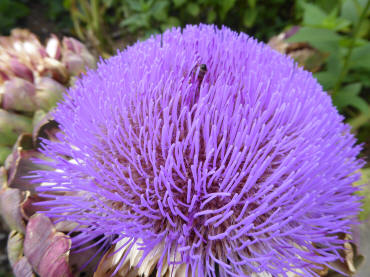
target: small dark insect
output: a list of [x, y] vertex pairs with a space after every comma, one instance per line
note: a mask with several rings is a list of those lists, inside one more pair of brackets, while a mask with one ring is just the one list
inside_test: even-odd
[[200, 67], [198, 75], [198, 78], [197, 78], [200, 83], [202, 82], [205, 75], [207, 71], [207, 67], [206, 64], [201, 64]]
[[[201, 83], [202, 82], [207, 71], [207, 67], [206, 64], [198, 64], [194, 66], [190, 73], [190, 74], [193, 80], [197, 73], [198, 71], [197, 79], [199, 87]], [[190, 83], [192, 81], [191, 79]], [[199, 68], [199, 72], [198, 70]]]
[[200, 88], [205, 75], [207, 72], [207, 68], [206, 64], [196, 64], [192, 69], [190, 72], [189, 77], [190, 77], [189, 84], [191, 84], [196, 88], [192, 91], [195, 92], [190, 97], [189, 101], [190, 105], [192, 105], [196, 102], [198, 101], [200, 94]]

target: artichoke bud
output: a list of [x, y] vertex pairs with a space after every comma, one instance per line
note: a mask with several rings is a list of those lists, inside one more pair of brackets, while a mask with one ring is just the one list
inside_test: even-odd
[[7, 80], [9, 80], [9, 77], [5, 70], [0, 67], [0, 84], [1, 84]]
[[24, 238], [23, 234], [13, 230], [9, 235], [7, 245], [7, 253], [11, 267], [12, 267], [14, 275], [17, 277], [31, 277], [35, 276], [33, 272], [32, 267], [29, 262], [27, 258], [23, 256], [23, 250]]
[[24, 236], [20, 233], [14, 230], [9, 234], [7, 246], [7, 252], [10, 264], [12, 267], [23, 255], [23, 246]]
[[86, 67], [92, 68], [96, 65], [95, 59], [90, 53], [86, 47], [80, 42], [75, 39], [71, 38], [64, 38], [63, 41], [63, 59], [62, 59], [65, 64], [68, 71], [71, 75], [78, 75], [85, 71]]
[[4, 145], [11, 146], [20, 134], [26, 132], [32, 132], [32, 123], [31, 125], [32, 120], [24, 116], [6, 111], [7, 110], [0, 109], [0, 145]]
[[56, 105], [57, 101], [61, 98], [64, 91], [65, 91], [65, 87], [51, 78], [47, 77], [42, 77], [36, 80], [36, 100], [38, 108], [42, 109], [47, 111]]
[[27, 112], [34, 112], [37, 108], [37, 104], [35, 100], [36, 89], [33, 83], [24, 79], [18, 78], [13, 78], [10, 80], [5, 82], [1, 88], [0, 94], [2, 94], [2, 102], [1, 104], [3, 108], [7, 110], [11, 110]]
[[71, 240], [68, 236], [56, 231], [56, 230], [49, 218], [41, 214], [36, 214], [30, 218], [27, 227], [24, 243], [24, 254], [37, 273], [41, 276], [73, 276], [69, 267], [69, 255], [71, 244]]
[[11, 45], [8, 47], [8, 51], [15, 52], [20, 56], [28, 56], [31, 60], [36, 61], [45, 56], [43, 49], [43, 47], [38, 39], [36, 35], [25, 29], [12, 29], [11, 35], [8, 39]]
[[74, 75], [78, 75], [85, 71], [85, 65], [83, 60], [81, 56], [78, 55], [71, 52], [67, 53], [63, 58], [63, 62], [65, 63], [68, 73]]
[[23, 233], [25, 232], [25, 226], [20, 209], [20, 206], [23, 201], [26, 195], [19, 190], [11, 188], [4, 187], [0, 192], [0, 212], [4, 220], [11, 229]]
[[41, 141], [42, 138], [47, 139], [54, 141], [58, 140], [56, 135], [59, 131], [59, 126], [57, 122], [53, 120], [52, 115], [51, 117], [50, 113], [46, 114], [44, 110], [39, 110], [35, 112], [33, 120], [33, 130], [32, 134], [33, 144], [37, 147], [41, 146], [40, 145]]
[[64, 37], [66, 38], [63, 38], [63, 49], [66, 51], [70, 51], [79, 54], [84, 50], [85, 46], [77, 40], [73, 38], [68, 37]]
[[40, 75], [43, 76], [50, 77], [63, 84], [67, 83], [69, 78], [69, 76], [67, 71], [64, 65], [59, 61], [52, 58], [47, 57], [43, 59], [43, 63], [40, 69]]
[[61, 46], [58, 38], [54, 35], [53, 34], [47, 42], [45, 50], [49, 57], [55, 59], [59, 60], [61, 56]]
[[33, 82], [34, 80], [33, 73], [31, 69], [26, 65], [20, 62], [15, 58], [12, 58], [10, 61], [10, 65], [15, 76], [26, 80], [30, 82]]

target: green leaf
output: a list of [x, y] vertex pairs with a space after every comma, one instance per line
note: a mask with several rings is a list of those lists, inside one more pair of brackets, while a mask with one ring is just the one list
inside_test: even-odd
[[338, 31], [347, 31], [349, 30], [349, 26], [351, 26], [351, 22], [350, 21], [343, 18], [332, 17], [328, 17], [324, 19], [321, 26], [328, 29]]
[[168, 16], [167, 10], [168, 8], [168, 4], [170, 4], [166, 1], [159, 1], [155, 3], [152, 9], [152, 13], [154, 18], [159, 21], [162, 22], [166, 21], [166, 20]]
[[63, 14], [66, 10], [61, 2], [57, 1], [47, 1], [46, 3], [42, 3], [46, 6], [48, 10], [47, 17], [54, 21], [63, 15]]
[[370, 119], [370, 113], [365, 113], [367, 114], [362, 113], [350, 119], [346, 122], [351, 125], [353, 131], [357, 130], [362, 127], [364, 126], [368, 127], [364, 130], [363, 130], [357, 134], [357, 136], [358, 138], [363, 137], [362, 140], [363, 141], [367, 140], [370, 135], [370, 123], [369, 125]]
[[[345, 48], [349, 48], [351, 46], [352, 42], [352, 37], [348, 36], [346, 36], [341, 39], [340, 44], [339, 46]], [[354, 43], [353, 47], [358, 47], [366, 45], [368, 41], [367, 41], [363, 39], [358, 38]]]
[[320, 26], [327, 16], [327, 14], [317, 6], [312, 4], [306, 3], [302, 3], [304, 11], [303, 22], [304, 25], [313, 26]]
[[215, 11], [214, 10], [210, 10], [207, 15], [207, 22], [210, 23], [214, 23], [217, 17], [217, 15]]
[[63, 2], [62, 2], [65, 9], [69, 10], [71, 8], [71, 4], [72, 0], [63, 0]]
[[327, 58], [326, 63], [326, 70], [314, 74], [314, 76], [318, 79], [319, 83], [323, 86], [324, 90], [328, 91], [332, 89], [335, 85], [337, 81], [339, 75], [341, 71], [342, 65], [339, 53], [338, 52], [334, 52]]
[[[356, 7], [358, 14], [362, 14], [361, 13], [366, 5], [367, 5], [368, 0], [353, 0], [356, 6]], [[369, 14], [370, 13], [366, 14], [369, 15]]]
[[[354, 82], [361, 82], [364, 88], [365, 87], [370, 88], [370, 81], [369, 74], [370, 74], [369, 70], [358, 69], [354, 71], [345, 78], [345, 82], [347, 83]], [[367, 95], [369, 95], [368, 93]]]
[[355, 4], [354, 0], [344, 0], [341, 9], [341, 17], [350, 21], [354, 24], [355, 24], [358, 22], [360, 14], [359, 14]]
[[369, 33], [370, 33], [370, 21], [369, 19], [365, 19], [360, 26], [358, 33], [358, 37], [361, 38], [367, 39], [365, 38], [367, 38]]
[[109, 8], [110, 7], [114, 4], [114, 0], [104, 0], [102, 1], [105, 6]]
[[170, 16], [172, 17], [169, 17], [167, 22], [172, 26], [180, 26], [181, 23], [179, 19], [176, 17]]
[[138, 13], [143, 11], [143, 8], [145, 8], [145, 2], [141, 1], [133, 0], [128, 0], [124, 1], [126, 2], [129, 8], [135, 12], [137, 12]]
[[225, 0], [220, 2], [221, 6], [220, 11], [220, 17], [222, 21], [224, 21], [226, 16], [229, 11], [234, 5], [236, 0]]
[[196, 17], [198, 16], [200, 12], [200, 8], [197, 4], [193, 3], [189, 3], [186, 7], [187, 12], [191, 15], [191, 16]]
[[0, 146], [0, 165], [4, 164], [4, 163], [6, 159], [10, 154], [12, 152], [12, 148], [8, 146]]
[[370, 217], [370, 185], [369, 187], [370, 182], [370, 168], [365, 168], [360, 170], [361, 174], [362, 174], [361, 179], [354, 184], [356, 186], [365, 186], [362, 190], [358, 191], [357, 194], [364, 197], [362, 201], [363, 203], [363, 211], [361, 211], [360, 215], [360, 219], [363, 220]]
[[370, 70], [370, 42], [368, 42], [368, 43], [362, 46], [354, 48], [351, 57], [350, 64], [350, 68], [355, 69], [365, 69]]
[[249, 9], [245, 11], [243, 18], [243, 25], [249, 28], [252, 27], [255, 22], [256, 19], [258, 14], [258, 10], [256, 9]]
[[248, 4], [251, 8], [255, 8], [256, 6], [257, 0], [248, 0]]
[[129, 17], [121, 21], [119, 25], [121, 26], [119, 27], [126, 27], [128, 28], [130, 32], [134, 32], [142, 28], [150, 28], [149, 16], [144, 14], [136, 14], [134, 15]]
[[343, 93], [350, 94], [354, 96], [358, 96], [361, 90], [362, 86], [362, 84], [360, 83], [352, 83], [354, 84], [350, 84], [342, 88], [341, 91]]
[[168, 17], [168, 18], [165, 23], [161, 24], [161, 28], [162, 32], [174, 26], [180, 26], [181, 23], [178, 18], [174, 17]]
[[332, 56], [331, 54], [327, 60], [327, 67], [328, 71], [330, 71], [334, 74], [338, 76], [339, 76], [340, 73], [342, 69], [342, 61], [340, 56], [339, 53], [333, 53]]
[[150, 12], [150, 10], [151, 10], [154, 3], [154, 0], [144, 0], [140, 1], [141, 3], [141, 11], [146, 12]]
[[321, 28], [311, 27], [302, 27], [299, 31], [287, 40], [289, 42], [307, 42], [319, 50], [323, 52], [338, 52], [338, 45], [342, 37], [335, 32], [336, 31]]
[[187, 1], [185, 0], [173, 0], [173, 2], [176, 8], [181, 6]]
[[369, 113], [370, 110], [368, 105], [367, 102], [358, 95], [361, 91], [362, 85], [361, 83], [355, 83], [346, 86], [340, 89], [333, 97], [333, 102], [336, 107], [340, 110], [347, 106], [351, 106], [357, 109], [363, 113]]
[[332, 12], [333, 8], [337, 8], [342, 0], [317, 0], [311, 1], [311, 0], [308, 2], [314, 2], [315, 4], [316, 5], [320, 7], [324, 12], [328, 13]]
[[0, 28], [1, 32], [4, 32], [5, 30], [13, 28], [17, 21], [19, 19], [26, 16], [29, 12], [29, 8], [25, 5], [19, 2], [20, 1], [4, 0], [0, 0]]
[[323, 87], [324, 90], [327, 91], [333, 88], [334, 86], [337, 81], [338, 75], [336, 74], [332, 71], [319, 71], [321, 72], [314, 73], [314, 76]]
[[159, 30], [158, 30], [154, 28], [147, 28], [144, 33], [143, 38], [142, 42], [143, 41], [147, 39], [154, 34], [159, 34]]

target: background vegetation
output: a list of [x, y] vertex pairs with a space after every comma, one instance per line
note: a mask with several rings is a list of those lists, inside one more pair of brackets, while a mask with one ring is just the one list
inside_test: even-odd
[[[0, 0], [0, 29], [3, 36], [15, 27], [23, 26], [43, 37], [51, 32], [61, 35], [74, 35], [89, 45], [97, 54], [107, 58], [118, 49], [139, 39], [144, 39], [154, 33], [159, 33], [170, 27], [203, 22], [228, 26], [235, 30], [245, 32], [263, 41], [267, 42], [271, 37], [289, 29], [293, 26], [300, 26], [299, 31], [289, 38], [288, 42], [306, 42], [321, 53], [321, 65], [313, 74], [332, 97], [333, 102], [351, 126], [359, 141], [364, 143], [363, 157], [369, 162], [370, 154], [370, 0], [272, 0], [268, 1], [248, 0], [92, 0]], [[365, 178], [369, 178], [370, 170], [364, 169]], [[370, 210], [370, 206], [366, 210]]]

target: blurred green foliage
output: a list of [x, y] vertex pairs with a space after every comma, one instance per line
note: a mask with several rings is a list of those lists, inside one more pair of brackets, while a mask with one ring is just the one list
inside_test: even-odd
[[[218, 26], [226, 25], [235, 30], [247, 32], [264, 41], [295, 20], [295, 8], [297, 0], [272, 0], [259, 4], [258, 0], [195, 0], [191, 1], [179, 0], [127, 0], [123, 1], [117, 0], [63, 0], [64, 6], [70, 10], [76, 32], [81, 38], [89, 31], [99, 42], [103, 48], [109, 46], [108, 39], [105, 31], [109, 30], [113, 38], [127, 35], [137, 38], [145, 38], [154, 33], [161, 32], [172, 26], [183, 26], [187, 24], [196, 24], [200, 22], [217, 24]], [[99, 20], [100, 29], [96, 27]]]
[[366, 168], [361, 170], [362, 176], [361, 180], [356, 183], [355, 185], [360, 186], [362, 186], [362, 190], [358, 190], [357, 194], [363, 197], [363, 203], [362, 210], [359, 215], [360, 220], [363, 220], [370, 219], [370, 185], [369, 187], [370, 181], [370, 168]]
[[328, 54], [325, 66], [321, 71], [315, 74], [315, 76], [323, 86], [325, 90], [331, 94], [334, 103], [341, 112], [345, 114], [354, 131], [360, 131], [360, 139], [364, 140], [369, 138], [370, 132], [370, 99], [369, 95], [370, 89], [370, 44], [369, 40], [370, 34], [370, 11], [369, 7], [370, 1], [366, 0], [317, 1], [310, 3], [308, 1], [300, 0], [298, 3], [303, 12], [302, 27], [299, 32], [288, 40], [292, 42], [305, 41], [322, 52]]
[[26, 6], [25, 1], [4, 0], [0, 0], [0, 29], [3, 34], [8, 33], [11, 28], [15, 27], [19, 20], [23, 18], [28, 15], [29, 11], [28, 7]]
[[[112, 21], [107, 9], [112, 8], [113, 1], [107, 0], [63, 0], [64, 8], [70, 11], [70, 15], [72, 20], [75, 32], [79, 39], [90, 43], [92, 47], [96, 49], [101, 56], [106, 57], [113, 53], [111, 29], [106, 28], [110, 23], [114, 25], [118, 22]], [[126, 1], [122, 1], [123, 6]], [[118, 11], [114, 13], [118, 15]]]
[[46, 0], [0, 0], [0, 30], [2, 35], [8, 34], [11, 29], [17, 27], [26, 27], [24, 19], [31, 14], [33, 7], [41, 8], [43, 10], [38, 12], [48, 11], [45, 14], [47, 19], [51, 21], [60, 29], [70, 28], [72, 26], [68, 11], [63, 4], [63, 1], [59, 0], [54, 1]]
[[[127, 0], [116, 9], [118, 17], [119, 26], [125, 28], [130, 32], [142, 32], [144, 36], [153, 33], [163, 31], [169, 27], [174, 26], [183, 26], [187, 24], [195, 24], [200, 22], [217, 24], [218, 25], [226, 25], [236, 30], [243, 31], [253, 28], [253, 33], [261, 39], [269, 37], [284, 27], [284, 25], [291, 17], [293, 11], [290, 7], [294, 6], [295, 1], [276, 0], [266, 4], [258, 5], [258, 0], [197, 0], [193, 1], [177, 0]], [[116, 5], [120, 1], [110, 1], [112, 6]]]
[[46, 0], [27, 0], [35, 4], [35, 2], [39, 2], [44, 8], [47, 12], [47, 18], [53, 22], [61, 29], [71, 28], [72, 27], [72, 23], [69, 15], [69, 11], [64, 4], [62, 0], [52, 0], [54, 1]]

